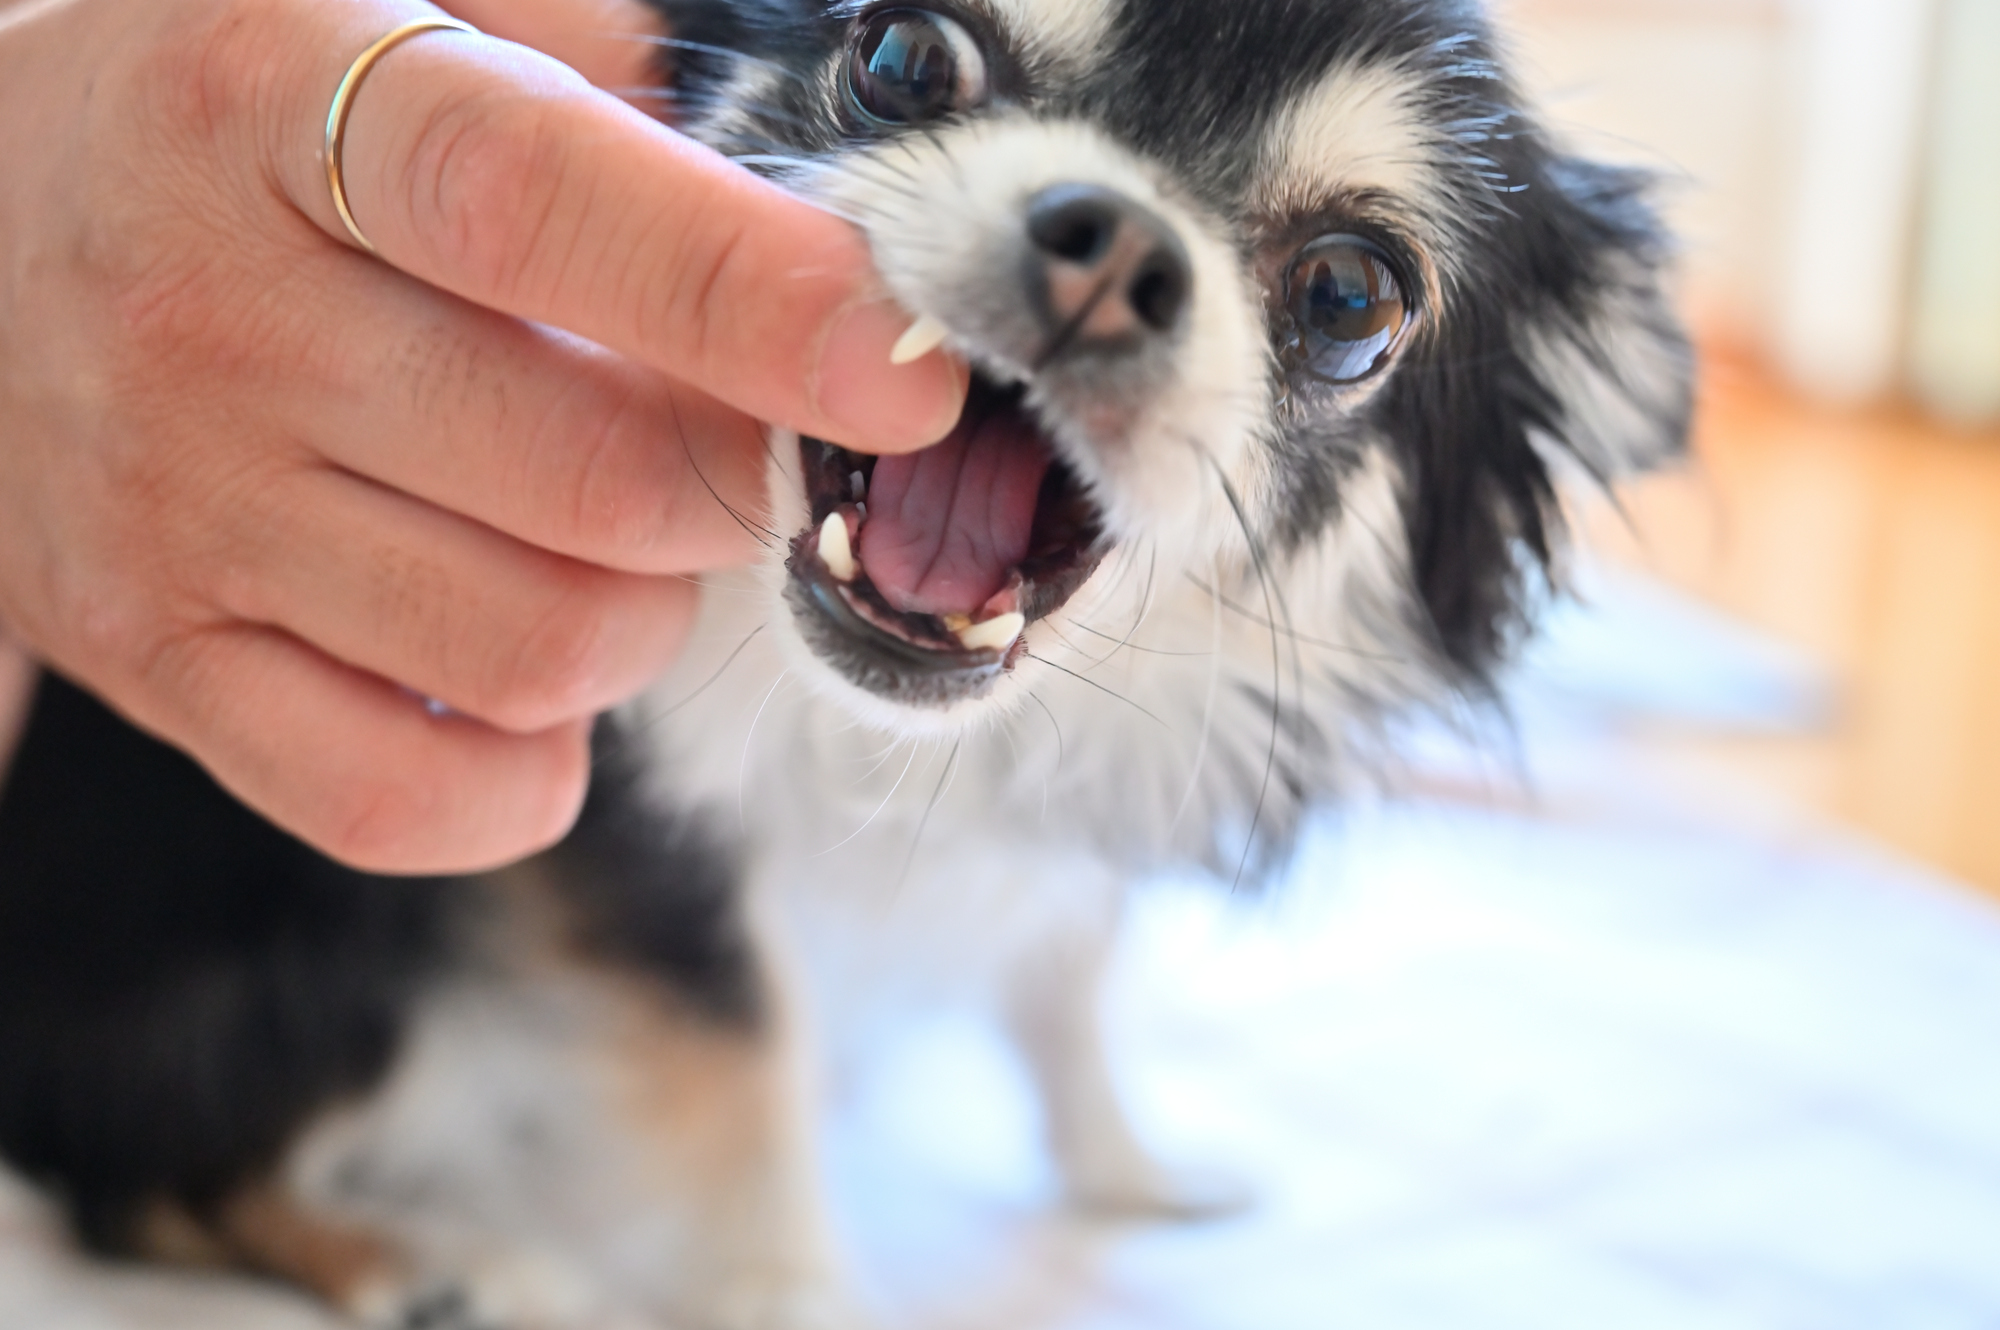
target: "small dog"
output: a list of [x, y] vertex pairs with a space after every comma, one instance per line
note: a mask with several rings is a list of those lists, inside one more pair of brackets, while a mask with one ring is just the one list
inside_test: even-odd
[[247, 1266], [291, 1278], [368, 1323], [409, 1329], [644, 1324], [760, 1330], [853, 1324], [811, 1181], [809, 1044], [848, 1041], [899, 1003], [978, 994], [1002, 1011], [1040, 1088], [1051, 1148], [1074, 1201], [1120, 1212], [1189, 1213], [1218, 1203], [1149, 1159], [1119, 1111], [1095, 1021], [1095, 990], [1129, 883], [1163, 864], [1198, 862], [1239, 883], [1278, 861], [1303, 810], [1336, 790], [1351, 752], [1399, 709], [1479, 694], [1519, 634], [1559, 547], [1558, 480], [1609, 482], [1677, 455], [1689, 418], [1691, 354], [1660, 290], [1666, 248], [1640, 176], [1563, 156], [1521, 102], [1479, 8], [1462, 0], [663, 0], [679, 124], [861, 227], [889, 290], [914, 316], [902, 354], [947, 344], [973, 367], [967, 411], [949, 438], [920, 454], [880, 459], [774, 431], [768, 560], [711, 584], [696, 645], [669, 679], [600, 727], [600, 773], [576, 832], [557, 850], [500, 875], [419, 887], [346, 872], [258, 822], [197, 771], [59, 680], [45, 679], [0, 817], [0, 1151], [66, 1201], [80, 1236], [99, 1249]]

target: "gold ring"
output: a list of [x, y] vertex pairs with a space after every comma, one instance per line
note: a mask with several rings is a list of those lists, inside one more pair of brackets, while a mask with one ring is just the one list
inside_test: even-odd
[[359, 228], [348, 201], [343, 174], [343, 152], [347, 122], [355, 94], [373, 65], [395, 47], [413, 36], [432, 30], [455, 30], [477, 35], [477, 29], [456, 18], [435, 16], [417, 19], [394, 28], [365, 49], [351, 64], [336, 89], [326, 122], [324, 152], [327, 178], [335, 208], [348, 233], [363, 250], [371, 254], [380, 253]]

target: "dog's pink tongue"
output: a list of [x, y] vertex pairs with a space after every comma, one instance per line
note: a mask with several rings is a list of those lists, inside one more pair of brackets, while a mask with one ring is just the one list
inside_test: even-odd
[[973, 614], [1005, 584], [1009, 570], [1027, 554], [1040, 486], [1051, 460], [1045, 445], [1023, 418], [1003, 413], [959, 429], [940, 443], [915, 454], [879, 458], [868, 486], [867, 519], [860, 530], [859, 561], [881, 594], [898, 610], [936, 614]]

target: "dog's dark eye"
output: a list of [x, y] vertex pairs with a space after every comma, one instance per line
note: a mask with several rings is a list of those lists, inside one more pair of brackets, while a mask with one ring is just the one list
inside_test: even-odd
[[1298, 253], [1288, 270], [1286, 296], [1309, 373], [1338, 385], [1361, 381], [1387, 362], [1397, 346], [1408, 323], [1408, 308], [1403, 286], [1392, 264], [1373, 244], [1353, 236], [1333, 235], [1314, 240]]
[[892, 9], [875, 14], [861, 27], [849, 66], [849, 85], [856, 104], [871, 118], [893, 124], [919, 124], [982, 104], [987, 96], [986, 63], [978, 45], [962, 25], [942, 15], [915, 9]]

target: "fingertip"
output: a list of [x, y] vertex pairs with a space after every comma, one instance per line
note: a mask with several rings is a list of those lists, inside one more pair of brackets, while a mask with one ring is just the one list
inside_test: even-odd
[[283, 633], [236, 624], [183, 634], [154, 653], [152, 674], [123, 690], [137, 703], [134, 718], [192, 754], [226, 789], [274, 823], [327, 856], [362, 871], [395, 876], [455, 875], [492, 870], [548, 847], [565, 835], [582, 807], [589, 775], [589, 719], [572, 720], [531, 735], [507, 734], [463, 716], [439, 713], [409, 691], [333, 660]]
[[427, 716], [433, 733], [415, 740], [418, 750], [369, 772], [353, 773], [337, 787], [326, 791], [319, 815], [308, 814], [302, 834], [335, 859], [363, 871], [399, 876], [468, 874], [495, 870], [551, 847], [568, 834], [583, 806], [589, 779], [589, 721], [571, 722], [531, 736], [501, 734], [465, 717]]
[[964, 365], [940, 346], [899, 365], [897, 352], [918, 320], [887, 297], [873, 296], [852, 302], [831, 319], [811, 382], [812, 406], [831, 425], [832, 441], [861, 450], [880, 453], [913, 451], [938, 442], [955, 426], [963, 410], [969, 377]]

